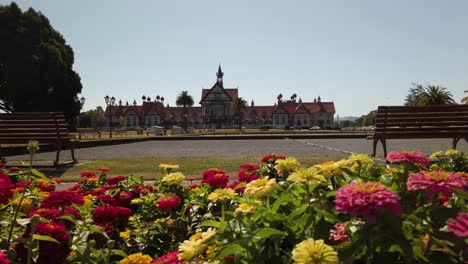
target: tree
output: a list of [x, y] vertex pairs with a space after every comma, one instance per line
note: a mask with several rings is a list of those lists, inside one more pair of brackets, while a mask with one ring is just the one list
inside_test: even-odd
[[77, 94], [81, 92], [82, 86], [79, 75], [73, 70], [74, 54], [71, 48], [60, 33], [54, 30], [45, 16], [31, 8], [23, 13], [14, 2], [7, 6], [0, 6], [0, 36], [2, 36], [0, 43], [0, 109], [6, 112], [29, 111], [55, 111], [64, 112], [68, 122], [73, 125], [80, 111], [81, 107]]
[[409, 93], [406, 98], [405, 101], [405, 106], [418, 106], [421, 94], [423, 93], [425, 89], [424, 88], [422, 85], [416, 83], [412, 83], [413, 87], [412, 86], [409, 90]]
[[409, 94], [405, 100], [405, 106], [417, 106], [438, 105], [442, 105], [455, 104], [452, 94], [444, 87], [437, 85], [428, 85], [425, 87], [419, 84], [413, 84], [412, 83], [413, 87], [409, 89]]
[[455, 104], [455, 102], [452, 95], [446, 88], [436, 85], [429, 85], [421, 95], [419, 101], [421, 106], [432, 105], [442, 105]]
[[237, 99], [231, 102], [231, 107], [235, 112], [238, 118], [239, 130], [242, 131], [242, 112], [247, 109], [247, 101], [242, 98], [243, 97], [238, 97]]
[[[464, 104], [468, 104], [468, 96], [466, 96], [460, 101]], [[468, 93], [468, 90], [465, 90], [464, 93]]]
[[355, 124], [359, 126], [370, 126], [375, 125], [377, 110], [371, 110], [367, 115], [363, 115], [357, 119], [355, 120]]
[[176, 101], [176, 105], [178, 106], [182, 106], [184, 107], [184, 111], [183, 115], [184, 119], [185, 132], [187, 133], [187, 114], [188, 116], [187, 110], [187, 106], [193, 106], [194, 102], [194, 100], [192, 96], [188, 94], [188, 91], [182, 91], [177, 97]]
[[95, 109], [89, 110], [80, 114], [79, 117], [79, 127], [86, 128], [93, 128], [98, 129], [104, 127], [104, 112], [101, 106], [99, 106]]

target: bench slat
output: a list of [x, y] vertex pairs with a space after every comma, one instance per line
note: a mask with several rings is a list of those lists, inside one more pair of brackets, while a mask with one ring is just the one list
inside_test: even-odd
[[387, 132], [398, 131], [419, 131], [423, 132], [430, 131], [442, 131], [440, 132], [447, 131], [463, 131], [468, 132], [468, 127], [387, 127], [385, 128], [377, 128], [376, 127], [375, 132], [384, 132], [389, 131]]
[[389, 117], [386, 119], [382, 118], [378, 118], [376, 119], [376, 123], [381, 123], [386, 122], [388, 125], [388, 123], [397, 122], [438, 122], [442, 121], [445, 123], [456, 122], [463, 121], [468, 122], [468, 116], [466, 117], [454, 117], [446, 116], [444, 117], [423, 118], [393, 118]]

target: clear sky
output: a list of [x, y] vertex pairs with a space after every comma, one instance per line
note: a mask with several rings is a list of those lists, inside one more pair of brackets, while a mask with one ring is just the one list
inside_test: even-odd
[[[311, 1], [242, 0], [230, 1], [155, 1], [97, 1], [93, 0], [67, 1], [60, 0], [26, 1], [16, 1], [23, 10], [30, 6], [46, 15], [55, 29], [62, 33], [75, 52], [75, 69], [81, 76], [83, 87], [82, 95], [86, 98], [85, 110], [105, 105], [103, 97], [107, 94], [131, 103], [135, 98], [139, 104], [143, 94], [153, 98], [158, 94], [164, 96], [170, 105], [174, 105], [176, 96], [182, 90], [188, 90], [198, 105], [202, 87], [210, 88], [216, 80], [215, 73], [220, 62], [224, 73], [224, 87], [239, 87], [239, 94], [249, 102], [253, 99], [257, 105], [273, 105], [279, 92], [288, 97], [295, 92], [304, 101], [311, 101], [319, 94], [323, 101], [334, 101], [338, 116], [365, 114], [379, 105], [401, 105], [412, 83], [437, 84], [447, 87], [459, 103], [468, 86], [468, 1], [461, 0], [443, 1], [434, 0], [350, 1]], [[0, 0], [0, 4], [8, 4], [12, 1]]]

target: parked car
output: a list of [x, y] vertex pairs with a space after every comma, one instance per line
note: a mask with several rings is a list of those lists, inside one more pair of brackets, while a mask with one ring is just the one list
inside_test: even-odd
[[310, 130], [318, 130], [322, 129], [318, 126], [313, 126], [308, 129]]
[[164, 135], [164, 129], [165, 131], [164, 127], [158, 126], [153, 126], [146, 129], [146, 131], [147, 133], [154, 132], [156, 136], [157, 135]]

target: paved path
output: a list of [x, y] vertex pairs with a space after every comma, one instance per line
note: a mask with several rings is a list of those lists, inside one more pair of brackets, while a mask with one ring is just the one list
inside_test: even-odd
[[[370, 154], [372, 150], [372, 141], [364, 139], [275, 139], [273, 140], [204, 140], [182, 141], [151, 141], [127, 144], [97, 147], [78, 149], [76, 151], [76, 157], [80, 160], [92, 160], [110, 158], [147, 157], [222, 157], [245, 156], [258, 156], [269, 153], [279, 153], [291, 156], [312, 156], [335, 157], [344, 157], [348, 156], [350, 152], [359, 153]], [[396, 150], [422, 150], [426, 155], [438, 150], [445, 150], [451, 148], [451, 139], [414, 139], [412, 140], [388, 140], [387, 144], [389, 151]], [[36, 160], [53, 160], [55, 156], [55, 152], [37, 153]], [[468, 144], [463, 141], [459, 142], [458, 150], [468, 152]], [[61, 152], [61, 158], [65, 160], [71, 160], [70, 151], [66, 150]], [[12, 161], [19, 160], [28, 160], [26, 155], [8, 157], [7, 159]], [[378, 157], [383, 157], [382, 148], [380, 144], [378, 147]]]

